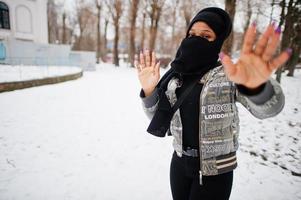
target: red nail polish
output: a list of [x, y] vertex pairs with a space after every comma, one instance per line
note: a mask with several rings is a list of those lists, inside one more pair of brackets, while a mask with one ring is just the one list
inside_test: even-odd
[[252, 24], [253, 27], [256, 27], [257, 26], [257, 22], [255, 21], [253, 21]]

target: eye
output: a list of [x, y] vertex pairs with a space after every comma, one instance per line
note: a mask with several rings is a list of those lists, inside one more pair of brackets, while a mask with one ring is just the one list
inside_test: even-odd
[[209, 40], [211, 39], [211, 36], [207, 35], [203, 34], [205, 35], [202, 35], [200, 36], [206, 39]]

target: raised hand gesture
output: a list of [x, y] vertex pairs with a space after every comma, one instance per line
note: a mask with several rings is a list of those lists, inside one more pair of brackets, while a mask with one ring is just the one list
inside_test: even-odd
[[156, 57], [155, 52], [149, 53], [151, 52], [147, 50], [143, 52], [140, 52], [139, 58], [140, 58], [138, 62], [138, 54], [136, 57], [135, 62], [135, 66], [137, 70], [140, 83], [145, 94], [145, 96], [149, 96], [154, 90], [160, 78], [160, 62], [156, 62]]
[[275, 57], [273, 57], [280, 39], [281, 30], [279, 26], [276, 30], [273, 24], [269, 25], [264, 33], [260, 37], [254, 46], [256, 35], [256, 25], [254, 22], [248, 29], [245, 35], [243, 45], [240, 56], [237, 62], [233, 63], [228, 55], [221, 53], [220, 54], [221, 61], [225, 69], [225, 73], [230, 80], [238, 84], [244, 85], [246, 87], [250, 89], [254, 89], [258, 87], [262, 84], [266, 82], [274, 71], [288, 60], [292, 52], [290, 48]]

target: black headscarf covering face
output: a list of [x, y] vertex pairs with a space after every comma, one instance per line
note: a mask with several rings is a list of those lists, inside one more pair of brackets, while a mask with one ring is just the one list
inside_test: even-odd
[[[182, 41], [178, 49], [175, 59], [172, 61], [171, 66], [175, 71], [183, 75], [198, 74], [202, 75], [217, 65], [218, 55], [220, 51], [224, 41], [230, 34], [232, 29], [232, 23], [230, 18], [227, 12], [222, 9], [214, 7], [210, 7], [202, 10], [193, 18], [187, 30], [186, 37]], [[215, 33], [216, 37], [215, 41], [208, 41], [207, 39], [197, 36], [193, 36], [189, 37], [189, 32], [194, 23], [199, 21], [205, 22]]]

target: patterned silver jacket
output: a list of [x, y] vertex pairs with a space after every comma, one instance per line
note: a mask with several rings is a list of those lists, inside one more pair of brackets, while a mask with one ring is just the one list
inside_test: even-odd
[[[280, 86], [275, 80], [271, 79], [266, 83], [263, 89], [259, 94], [251, 96], [244, 95], [238, 90], [236, 85], [227, 78], [223, 70], [222, 65], [211, 70], [203, 76], [200, 82], [203, 86], [200, 96], [199, 122], [199, 144], [200, 166], [200, 175], [211, 176], [231, 171], [237, 167], [236, 154], [238, 147], [239, 125], [239, 120], [237, 107], [235, 103], [239, 102], [257, 118], [262, 119], [272, 117], [279, 113], [284, 108], [284, 96]], [[174, 136], [173, 146], [178, 156], [182, 156], [183, 152], [182, 139], [182, 125], [180, 111], [178, 109], [172, 119], [169, 131]], [[157, 108], [159, 99], [157, 90], [155, 90], [151, 96], [145, 97], [141, 96], [144, 110], [149, 118], [152, 118]], [[175, 90], [180, 86], [178, 78], [172, 78], [169, 82], [166, 92], [165, 92], [172, 106], [177, 100]]]

